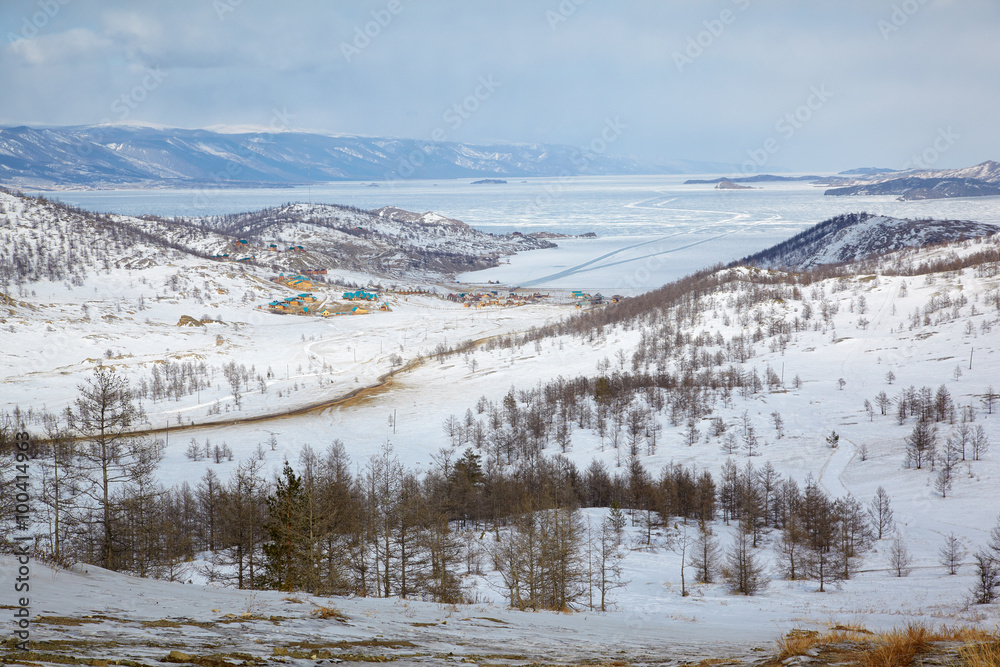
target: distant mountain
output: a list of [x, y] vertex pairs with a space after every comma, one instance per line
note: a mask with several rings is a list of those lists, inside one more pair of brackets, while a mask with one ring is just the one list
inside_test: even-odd
[[838, 175], [846, 176], [857, 175], [872, 175], [899, 172], [897, 170], [886, 168], [862, 167], [839, 172]]
[[867, 213], [853, 213], [838, 216], [822, 222], [775, 246], [740, 260], [737, 264], [747, 264], [763, 268], [805, 270], [821, 265], [843, 263], [861, 260], [906, 248], [964, 240], [999, 233], [999, 226], [970, 221], [942, 220], [915, 220], [878, 216]]
[[827, 184], [839, 186], [826, 190], [825, 194], [835, 196], [897, 195], [900, 200], [913, 200], [1000, 195], [1000, 162], [987, 161], [972, 167], [948, 170], [913, 170], [904, 172], [872, 173], [853, 179], [836, 178], [827, 180]]
[[713, 179], [687, 179], [683, 184], [716, 184], [724, 181], [732, 183], [780, 182], [797, 181], [817, 181], [823, 177], [810, 175], [793, 177], [789, 176], [781, 176], [769, 174], [760, 174], [758, 175], [743, 177], [720, 177]]
[[213, 131], [106, 125], [45, 128], [19, 127], [0, 128], [0, 183], [21, 187], [52, 188], [81, 187], [160, 187], [289, 185], [340, 180], [391, 180], [403, 178], [448, 178], [477, 177], [639, 174], [721, 171], [731, 166], [712, 163], [676, 161], [643, 162], [631, 158], [589, 153], [571, 146], [547, 144], [490, 144], [482, 145], [357, 136], [332, 136], [295, 132], [225, 134]]

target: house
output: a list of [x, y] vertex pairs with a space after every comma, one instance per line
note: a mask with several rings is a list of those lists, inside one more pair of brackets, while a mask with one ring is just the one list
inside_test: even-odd
[[271, 244], [268, 246], [268, 250], [271, 251], [275, 252], [279, 252], [279, 250], [276, 244]]
[[359, 290], [355, 291], [343, 292], [343, 300], [365, 300], [370, 301], [378, 299], [378, 295], [375, 293], [368, 292], [364, 290]]
[[305, 302], [314, 302], [318, 300], [310, 293], [302, 293], [298, 295], [298, 298]]

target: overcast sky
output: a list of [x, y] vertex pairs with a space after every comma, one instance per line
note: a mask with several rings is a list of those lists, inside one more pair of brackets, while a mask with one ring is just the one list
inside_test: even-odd
[[0, 124], [65, 125], [119, 121], [191, 128], [243, 125], [323, 132], [479, 142], [552, 142], [586, 146], [599, 137], [612, 140], [607, 152], [656, 159], [697, 159], [801, 170], [837, 170], [860, 166], [905, 167], [915, 154], [939, 167], [956, 167], [1000, 158], [1000, 3], [995, 0], [721, 0], [717, 1], [485, 0], [266, 1], [262, 0], [4, 0], [0, 5]]

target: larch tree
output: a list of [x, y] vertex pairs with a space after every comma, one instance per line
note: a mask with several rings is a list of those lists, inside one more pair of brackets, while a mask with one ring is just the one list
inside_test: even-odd
[[956, 575], [962, 560], [968, 552], [954, 533], [950, 533], [946, 538], [942, 546], [939, 550], [939, 561], [947, 570], [949, 575]]
[[868, 514], [872, 529], [875, 539], [880, 540], [894, 529], [894, 525], [893, 513], [889, 496], [884, 487], [880, 485], [868, 507]]
[[67, 419], [70, 430], [78, 434], [83, 442], [76, 452], [79, 473], [86, 481], [82, 491], [97, 505], [96, 523], [100, 524], [100, 548], [103, 566], [111, 570], [117, 569], [115, 519], [122, 497], [119, 492], [127, 485], [152, 472], [162, 458], [162, 449], [149, 439], [133, 436], [131, 432], [141, 417], [127, 380], [110, 368], [100, 365], [94, 369], [93, 376], [78, 388], [80, 393], [74, 408], [67, 409]]

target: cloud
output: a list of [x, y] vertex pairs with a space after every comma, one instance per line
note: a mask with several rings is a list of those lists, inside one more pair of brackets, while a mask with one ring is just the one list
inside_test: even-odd
[[82, 59], [87, 60], [100, 60], [109, 54], [114, 43], [105, 36], [95, 33], [92, 29], [80, 27], [67, 30], [59, 33], [39, 35], [30, 39], [21, 38], [7, 44], [7, 50], [25, 65], [31, 67], [49, 67], [78, 62]]
[[[989, 86], [1000, 64], [995, 35], [1000, 27], [1000, 3], [990, 0], [922, 3], [885, 39], [878, 21], [892, 19], [893, 5], [866, 0], [749, 2], [738, 0], [607, 3], [554, 0], [434, 0], [361, 0], [349, 3], [303, 0], [274, 3], [220, 0], [232, 9], [220, 15], [210, 0], [106, 0], [100, 4], [69, 2], [32, 38], [0, 50], [1, 76], [20, 95], [5, 101], [4, 118], [17, 123], [77, 124], [100, 121], [111, 102], [133, 88], [148, 69], [161, 68], [169, 77], [129, 119], [184, 127], [266, 123], [274, 108], [287, 108], [297, 127], [334, 133], [428, 138], [454, 104], [470, 95], [483, 75], [504, 83], [449, 135], [470, 142], [496, 140], [587, 144], [608, 118], [619, 116], [630, 126], [614, 150], [646, 157], [737, 161], [775, 131], [775, 121], [804, 102], [812, 85], [827, 85], [836, 96], [783, 146], [773, 165], [805, 169], [887, 162], [920, 146], [942, 123], [956, 126], [969, 140], [948, 153], [957, 162], [986, 151], [1000, 156], [1000, 134], [988, 111], [1000, 105], [1000, 90]], [[15, 26], [38, 10], [37, 0], [7, 0], [0, 4], [0, 22]], [[674, 60], [694, 39], [703, 43], [700, 54], [680, 72]], [[364, 45], [348, 60], [342, 47], [357, 40]], [[566, 20], [550, 21], [549, 11]]]

